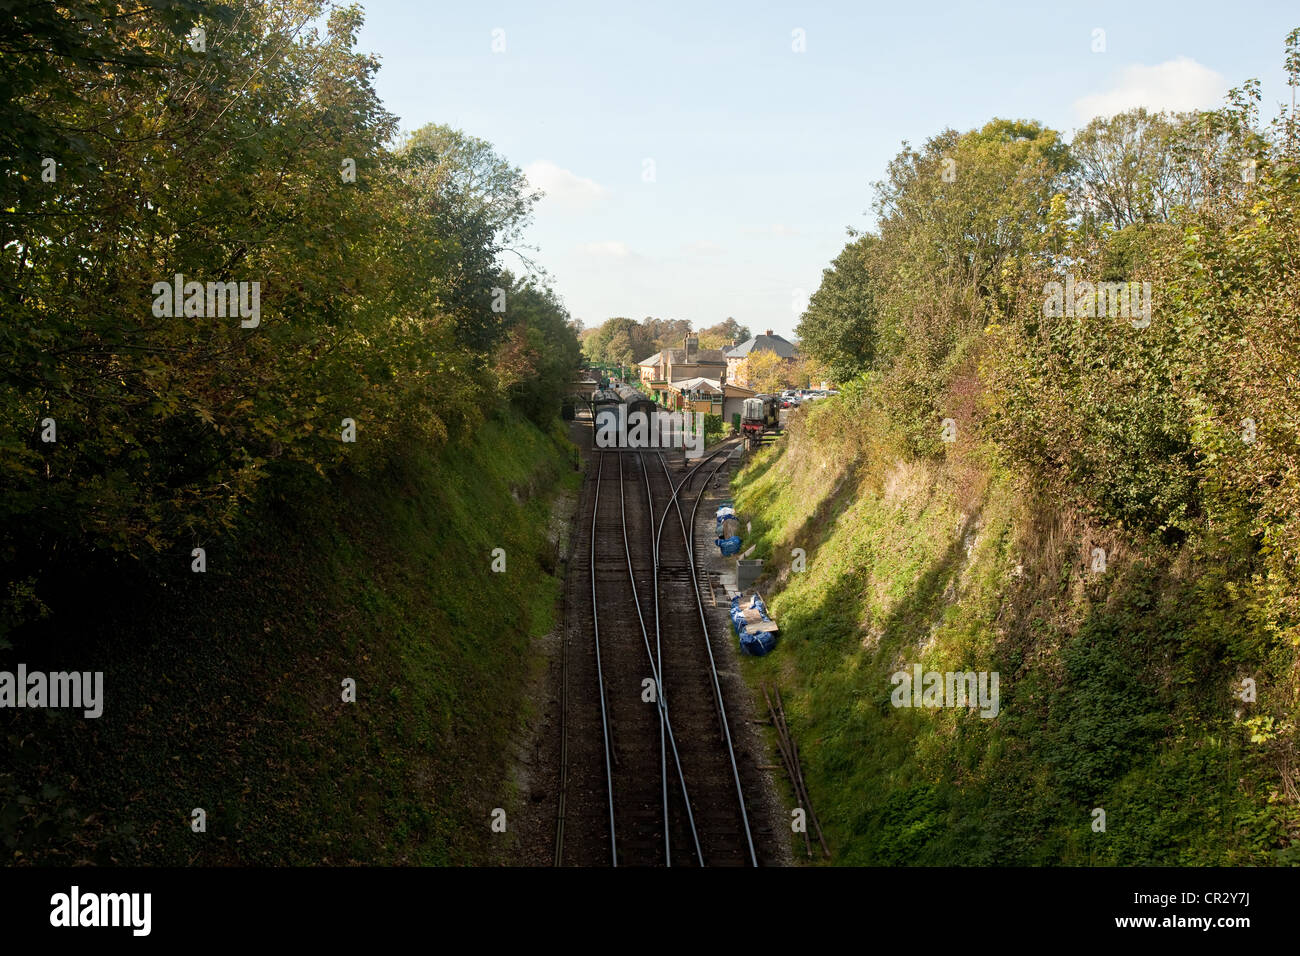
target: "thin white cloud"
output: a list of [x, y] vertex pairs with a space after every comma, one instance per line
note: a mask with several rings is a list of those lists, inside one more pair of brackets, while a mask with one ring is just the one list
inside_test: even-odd
[[785, 237], [799, 235], [799, 229], [794, 226], [786, 224], [768, 224], [749, 227], [747, 231], [753, 234], [773, 235]]
[[547, 160], [541, 160], [531, 164], [523, 170], [529, 183], [535, 190], [540, 189], [546, 193], [545, 202], [568, 208], [581, 208], [594, 204], [607, 196], [609, 191], [592, 179], [582, 177]]
[[702, 239], [686, 243], [684, 247], [687, 252], [693, 254], [697, 254], [714, 255], [722, 252], [723, 248], [720, 244], [714, 241], [706, 239]]
[[1228, 85], [1222, 75], [1185, 56], [1181, 56], [1154, 66], [1135, 65], [1124, 68], [1116, 85], [1107, 91], [1085, 95], [1074, 102], [1076, 114], [1081, 122], [1086, 122], [1097, 116], [1110, 116], [1140, 106], [1152, 111], [1166, 110], [1176, 112], [1213, 108], [1219, 104]]
[[609, 240], [605, 241], [588, 243], [578, 246], [580, 250], [589, 255], [601, 257], [626, 258], [630, 253], [627, 246], [623, 241]]

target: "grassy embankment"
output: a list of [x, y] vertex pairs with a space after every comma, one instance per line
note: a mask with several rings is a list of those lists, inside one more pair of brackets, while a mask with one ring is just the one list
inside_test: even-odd
[[[780, 443], [756, 455], [735, 480], [737, 508], [754, 526], [747, 540], [767, 562], [761, 587], [783, 634], [776, 652], [744, 664], [750, 683], [778, 682], [800, 747], [809, 790], [838, 864], [1259, 864], [1300, 861], [1295, 794], [1286, 795], [1290, 755], [1274, 747], [1250, 705], [1233, 696], [1244, 676], [1257, 680], [1260, 696], [1285, 685], [1295, 652], [1272, 641], [1235, 595], [1242, 570], [1210, 541], [1192, 539], [1177, 550], [1090, 527], [1077, 516], [1033, 495], [980, 444], [957, 441], [940, 461], [918, 461], [897, 453], [886, 415], [848, 394], [805, 410]], [[926, 670], [1000, 672], [1000, 713], [993, 719], [954, 709], [905, 709], [892, 706], [890, 674], [920, 662]], [[791, 572], [794, 548], [806, 550], [806, 571]], [[1090, 568], [1096, 546], [1108, 553], [1105, 572]], [[1105, 832], [1094, 830], [1095, 808], [1105, 810]]]
[[[521, 420], [487, 422], [468, 443], [435, 454], [411, 451], [399, 470], [371, 480], [347, 479], [320, 497], [268, 509], [238, 548], [210, 544], [206, 574], [190, 573], [188, 555], [166, 579], [137, 573], [111, 596], [83, 581], [88, 598], [64, 595], [66, 607], [0, 657], [0, 665], [105, 671], [105, 714], [96, 721], [57, 711], [9, 711], [3, 717], [5, 773], [0, 773], [0, 830], [10, 862], [467, 864], [502, 860], [513, 834], [492, 834], [489, 815], [517, 799], [507, 774], [511, 738], [521, 725], [531, 640], [552, 628], [561, 579], [547, 525], [554, 491], [576, 480], [573, 449], [559, 429], [549, 436]], [[191, 832], [191, 811], [200, 806], [209, 815], [206, 835]], [[490, 571], [493, 548], [506, 549], [506, 573]], [[342, 702], [342, 680], [357, 681], [357, 703]]]

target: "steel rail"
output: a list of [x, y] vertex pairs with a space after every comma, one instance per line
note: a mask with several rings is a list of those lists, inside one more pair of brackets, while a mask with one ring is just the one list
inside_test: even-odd
[[[662, 711], [661, 728], [661, 747], [664, 819], [665, 823], [665, 856], [667, 865], [671, 866], [671, 857], [669, 823], [669, 802], [667, 784], [667, 763], [663, 748], [663, 727], [667, 725], [668, 706], [665, 682], [662, 677], [663, 667], [658, 579], [659, 561], [659, 532], [662, 528], [662, 520], [655, 527], [653, 500], [648, 469], [643, 452], [638, 455], [645, 487], [651, 527], [656, 529], [651, 546], [652, 568], [652, 592], [654, 599], [655, 639], [655, 657], [657, 698]], [[684, 774], [677, 756], [674, 743], [674, 755], [682, 785], [683, 796], [700, 866], [704, 865], [702, 852], [694, 822], [693, 811], [686, 790]], [[676, 490], [669, 476], [668, 483], [673, 494]], [[705, 460], [712, 460], [718, 453]]]
[[[618, 867], [611, 734], [600, 650], [599, 615], [596, 581], [596, 532], [599, 521], [600, 490], [605, 452], [596, 449], [597, 466], [589, 539], [589, 576], [591, 583], [593, 636], [605, 758], [612, 866]], [[698, 859], [703, 866], [703, 859], [690, 802], [664, 696], [660, 655], [657, 667], [655, 657], [651, 654], [633, 578], [633, 591], [647, 652], [650, 657], [661, 714], [661, 760], [664, 764], [663, 735], [670, 741]], [[562, 692], [561, 791], [559, 799], [555, 854], [555, 866], [562, 865], [565, 831], [567, 776], [567, 711], [568, 707], [567, 668], [568, 633], [565, 637], [565, 659], [562, 664]], [[666, 505], [656, 528], [653, 561], [655, 587], [656, 649], [660, 648], [658, 593], [657, 583], [659, 542], [667, 509]], [[700, 461], [675, 486], [664, 468], [672, 491], [670, 502], [675, 505], [679, 491], [705, 465], [723, 453], [725, 448]], [[626, 516], [623, 504], [622, 460], [620, 455], [620, 507], [623, 513], [625, 548], [632, 577], [626, 531]], [[666, 767], [664, 767], [664, 815], [666, 854], [668, 837], [668, 812], [666, 790]], [[653, 501], [649, 485], [648, 471], [643, 467], [652, 526], [654, 522]], [[688, 553], [693, 555], [692, 544], [688, 542]]]
[[[698, 857], [703, 867], [702, 855], [681, 762], [667, 709], [660, 692], [662, 682], [650, 644], [644, 616], [637, 591], [631, 556], [627, 527], [622, 475], [622, 454], [618, 452], [620, 464], [620, 507], [622, 512], [623, 534], [629, 577], [636, 611], [656, 691], [656, 703], [662, 724], [672, 750], [687, 811], [689, 826]], [[665, 803], [664, 817], [665, 840], [668, 841], [669, 822], [667, 805]], [[671, 857], [666, 855], [666, 865], [671, 865]]]
[[617, 866], [616, 831], [610, 733], [605, 700], [605, 688], [601, 663], [596, 586], [596, 529], [598, 522], [598, 514], [601, 476], [603, 472], [604, 452], [598, 452], [596, 481], [590, 537], [590, 575], [592, 594], [592, 618], [598, 686], [604, 744], [610, 826], [610, 847], [613, 866]]
[[[668, 771], [665, 726], [665, 717], [667, 711], [666, 690], [661, 676], [657, 684], [657, 703], [661, 704], [660, 735], [661, 757], [661, 784], [664, 827], [665, 865], [671, 866], [671, 838], [669, 820]], [[655, 658], [658, 674], [663, 675], [662, 655], [659, 624], [660, 616], [657, 585], [658, 573], [658, 555], [652, 543], [651, 551], [652, 565], [652, 593], [654, 597], [655, 637]], [[654, 508], [649, 479], [648, 470], [645, 466], [644, 456], [637, 455], [645, 487], [650, 527], [654, 528]]]
[[[709, 482], [726, 463], [725, 458], [713, 468], [697, 493], [691, 512], [689, 531], [681, 510], [679, 492], [675, 489], [670, 503], [677, 512], [687, 550], [695, 598], [704, 641], [710, 664], [710, 674], [714, 689], [717, 711], [728, 752], [752, 865], [757, 867], [757, 860], [740, 778], [715, 661], [712, 650], [708, 624], [704, 612], [696, 568], [694, 546], [695, 520], [699, 506]], [[672, 480], [667, 468], [666, 462], [660, 453], [660, 463], [671, 485]], [[694, 470], [679, 483], [678, 488], [683, 486], [696, 474]]]

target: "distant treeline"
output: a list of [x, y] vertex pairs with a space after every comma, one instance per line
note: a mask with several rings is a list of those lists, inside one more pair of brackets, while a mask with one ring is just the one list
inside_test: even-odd
[[647, 317], [639, 322], [627, 317], [615, 317], [607, 320], [599, 326], [584, 330], [581, 337], [583, 353], [591, 362], [635, 364], [666, 348], [681, 348], [685, 337], [690, 334], [698, 334], [699, 349], [723, 349], [752, 337], [749, 328], [730, 318], [694, 333], [690, 321]]
[[553, 418], [580, 354], [575, 327], [546, 284], [506, 272], [501, 263], [513, 251], [530, 274], [519, 240], [536, 200], [521, 172], [482, 141], [439, 125], [398, 138], [397, 120], [378, 101], [372, 82], [379, 63], [355, 50], [361, 12], [309, 0], [271, 0], [230, 6], [198, 1], [127, 8], [117, 3], [80, 0], [70, 4], [23, 4], [0, 31], [0, 69], [8, 95], [0, 108], [0, 268], [4, 317], [0, 327], [0, 562], [9, 573], [1, 631], [40, 609], [37, 583], [50, 556], [65, 553], [180, 554], [236, 526], [257, 494], [289, 497], [343, 467], [369, 473], [412, 445], [451, 443], [506, 405], [542, 423]]
[[[986, 443], [996, 460], [1016, 466], [1046, 492], [1102, 522], [1176, 551], [1191, 539], [1220, 558], [1289, 661], [1300, 630], [1300, 116], [1289, 104], [1267, 125], [1258, 118], [1259, 83], [1253, 80], [1230, 92], [1223, 109], [1174, 115], [1133, 110], [1091, 122], [1069, 142], [1036, 122], [997, 120], [965, 134], [946, 129], [917, 149], [905, 146], [876, 187], [877, 231], [854, 236], [823, 277], [798, 330], [802, 346], [885, 415], [902, 449], [915, 456], [943, 456], [946, 438]], [[1300, 83], [1299, 29], [1285, 39], [1285, 71], [1293, 91]], [[1290, 670], [1288, 701], [1273, 699], [1279, 722], [1295, 703], [1295, 671]], [[1254, 658], [1261, 648], [1237, 648], [1229, 636], [1218, 653]]]

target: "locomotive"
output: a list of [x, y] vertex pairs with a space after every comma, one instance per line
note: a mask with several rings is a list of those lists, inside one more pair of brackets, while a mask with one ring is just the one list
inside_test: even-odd
[[757, 444], [765, 430], [777, 428], [779, 424], [780, 402], [779, 397], [769, 394], [763, 394], [744, 400], [742, 408], [741, 430], [751, 444]]

